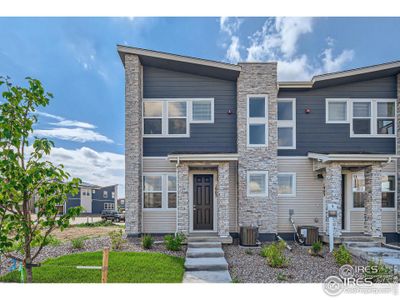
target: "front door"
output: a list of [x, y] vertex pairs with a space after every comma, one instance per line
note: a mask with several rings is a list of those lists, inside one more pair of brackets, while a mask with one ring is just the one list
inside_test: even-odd
[[213, 230], [213, 175], [209, 174], [198, 174], [193, 177], [194, 181], [193, 192], [193, 230]]

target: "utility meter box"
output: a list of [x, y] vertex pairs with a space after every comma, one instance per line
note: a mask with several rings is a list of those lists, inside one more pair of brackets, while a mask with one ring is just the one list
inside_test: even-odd
[[332, 217], [336, 218], [337, 216], [337, 204], [328, 204], [328, 217]]

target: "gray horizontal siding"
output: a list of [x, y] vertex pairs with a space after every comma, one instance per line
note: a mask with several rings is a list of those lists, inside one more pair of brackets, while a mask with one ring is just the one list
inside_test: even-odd
[[229, 109], [234, 112], [236, 111], [236, 82], [168, 70], [151, 67], [144, 67], [143, 78], [143, 98], [214, 98], [214, 124], [190, 124], [190, 138], [144, 138], [143, 145], [143, 156], [166, 156], [172, 152], [195, 152], [236, 153], [236, 114], [227, 115]]
[[[279, 156], [302, 156], [307, 154], [307, 152], [363, 152], [386, 153], [395, 153], [395, 138], [350, 138], [350, 124], [326, 124], [325, 119], [325, 98], [397, 98], [397, 92], [396, 81], [395, 77], [387, 77], [378, 79], [352, 83], [325, 88], [304, 90], [288, 90], [280, 89], [278, 96], [280, 98], [296, 98], [296, 103], [297, 149], [289, 150], [278, 150]], [[306, 114], [304, 109], [311, 109], [311, 113]]]
[[112, 200], [93, 200], [92, 205], [92, 213], [95, 214], [100, 214], [104, 209], [104, 204], [107, 203], [113, 203], [115, 209], [115, 202]]
[[66, 210], [67, 212], [69, 208], [77, 207], [81, 205], [80, 199], [73, 199], [69, 198], [66, 202]]

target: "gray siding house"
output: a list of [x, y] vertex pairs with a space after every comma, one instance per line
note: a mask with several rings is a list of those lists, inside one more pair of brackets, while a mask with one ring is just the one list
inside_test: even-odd
[[316, 225], [323, 237], [328, 234], [328, 210], [334, 210], [338, 216], [334, 219], [334, 236], [339, 240], [346, 235], [362, 235], [399, 241], [400, 221], [400, 207], [398, 193], [399, 125], [400, 77], [400, 61], [352, 70], [315, 76], [309, 82], [277, 82], [277, 63], [240, 63], [236, 65], [118, 45], [118, 51], [125, 69], [126, 117], [125, 185], [126, 231], [129, 236], [137, 236], [144, 233], [159, 234], [173, 233], [218, 235], [223, 242], [230, 242], [239, 232], [241, 226], [258, 225], [261, 240], [273, 240], [276, 234], [293, 239], [293, 229], [289, 219], [291, 211], [296, 225]]

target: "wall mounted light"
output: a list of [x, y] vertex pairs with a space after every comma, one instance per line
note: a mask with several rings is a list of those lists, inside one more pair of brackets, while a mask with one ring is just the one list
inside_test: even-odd
[[227, 113], [228, 115], [232, 115], [233, 113], [231, 109], [228, 109]]
[[311, 113], [311, 109], [310, 108], [306, 108], [305, 111], [306, 115], [307, 114]]

